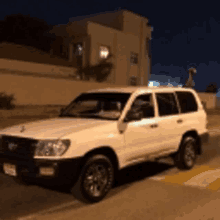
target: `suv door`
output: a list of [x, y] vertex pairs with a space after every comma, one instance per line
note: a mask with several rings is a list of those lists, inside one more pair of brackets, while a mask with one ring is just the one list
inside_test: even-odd
[[127, 123], [127, 125], [126, 129], [124, 133], [126, 149], [125, 156], [126, 154], [126, 162], [127, 164], [134, 163], [139, 161], [146, 160], [146, 155], [151, 152], [155, 151], [154, 146], [155, 141], [158, 139], [158, 131], [157, 133], [158, 128], [155, 119], [155, 107], [154, 102], [155, 104], [153, 97], [151, 93], [147, 93], [149, 94], [138, 95], [140, 96], [136, 97], [132, 105], [131, 106], [130, 110], [134, 109], [135, 110], [137, 109], [142, 111], [143, 113], [143, 117], [141, 120], [137, 121], [131, 121]]
[[192, 130], [201, 131], [198, 133], [204, 133], [206, 130], [206, 114], [203, 108], [199, 109], [199, 107], [194, 95], [193, 94], [192, 92], [188, 91], [176, 91], [176, 93], [180, 107], [180, 118], [181, 116], [183, 130], [187, 131]]
[[180, 140], [181, 140], [183, 131], [181, 123], [182, 123], [179, 113], [179, 110], [177, 101], [174, 92], [157, 92], [155, 93], [157, 102], [158, 110], [158, 116], [156, 120], [157, 120], [159, 130], [158, 131], [159, 133], [158, 144], [160, 148], [158, 152], [158, 156], [162, 156], [174, 152], [178, 149]]

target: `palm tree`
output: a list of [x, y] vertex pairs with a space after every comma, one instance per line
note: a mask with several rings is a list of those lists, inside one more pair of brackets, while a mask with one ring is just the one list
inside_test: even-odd
[[196, 85], [195, 84], [193, 80], [193, 76], [195, 75], [197, 71], [196, 72], [196, 68], [192, 67], [189, 69], [189, 77], [185, 85], [185, 87], [192, 88]]

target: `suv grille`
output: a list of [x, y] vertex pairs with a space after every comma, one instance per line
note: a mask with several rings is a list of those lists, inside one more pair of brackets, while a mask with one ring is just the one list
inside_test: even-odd
[[34, 154], [35, 148], [34, 144], [37, 143], [37, 140], [25, 138], [9, 136], [2, 136], [0, 146], [0, 153], [2, 153], [6, 155], [15, 156], [19, 156], [29, 158], [33, 158]]

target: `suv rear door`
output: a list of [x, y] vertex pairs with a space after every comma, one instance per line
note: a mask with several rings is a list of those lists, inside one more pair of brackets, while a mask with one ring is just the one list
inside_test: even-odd
[[195, 96], [192, 92], [188, 91], [176, 91], [176, 95], [179, 103], [180, 109], [180, 116], [183, 122], [182, 123], [183, 129], [187, 131], [191, 130], [195, 130], [199, 132], [200, 133], [204, 133], [204, 129], [206, 129], [206, 114], [202, 106], [199, 106], [199, 105], [196, 100]]
[[177, 150], [179, 146], [179, 142], [182, 136], [183, 130], [182, 125], [182, 121], [179, 114], [179, 109], [175, 94], [174, 92], [162, 91], [157, 91], [159, 92], [155, 92], [155, 94], [157, 102], [158, 110], [158, 114], [156, 118], [157, 121], [160, 134], [158, 134], [158, 143], [160, 147], [159, 151], [157, 152], [158, 156], [162, 156], [168, 154]]

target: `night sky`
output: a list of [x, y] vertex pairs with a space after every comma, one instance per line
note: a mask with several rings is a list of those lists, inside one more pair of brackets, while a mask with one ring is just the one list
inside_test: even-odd
[[21, 13], [26, 15], [29, 14], [33, 17], [37, 17], [46, 20], [48, 24], [56, 25], [68, 23], [70, 17], [85, 15], [107, 11], [112, 11], [120, 7], [129, 9], [137, 13], [141, 14], [149, 19], [149, 23], [153, 26], [154, 30], [152, 34], [152, 79], [156, 79], [160, 81], [159, 75], [166, 75], [173, 78], [180, 77], [180, 83], [184, 83], [188, 76], [186, 70], [193, 64], [197, 69], [197, 74], [194, 78], [195, 84], [195, 88], [201, 90], [205, 90], [206, 86], [211, 82], [216, 82], [220, 89], [220, 38], [220, 21], [219, 4], [217, 0], [215, 3], [209, 3], [212, 1], [191, 1], [187, 0], [183, 1], [155, 1], [139, 0], [131, 1], [113, 0], [109, 1], [93, 0], [82, 0], [78, 1], [62, 0], [8, 0], [0, 3], [0, 19], [3, 20], [6, 15]]

